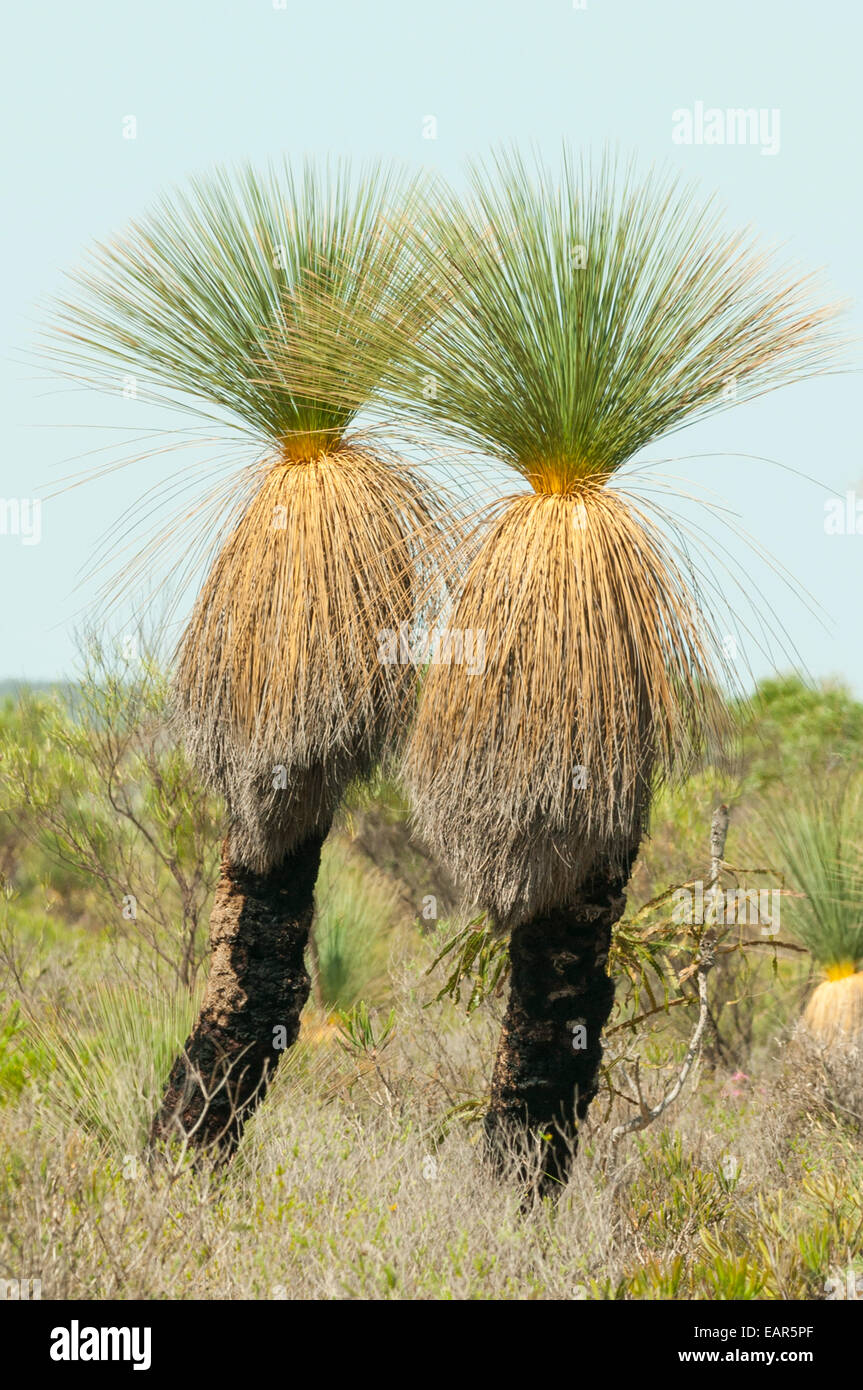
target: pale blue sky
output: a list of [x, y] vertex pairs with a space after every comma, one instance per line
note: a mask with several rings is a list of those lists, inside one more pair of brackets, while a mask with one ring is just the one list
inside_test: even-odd
[[[860, 334], [861, 240], [859, 69], [861, 10], [849, 1], [731, 0], [713, 7], [680, 0], [590, 0], [582, 11], [569, 0], [440, 0], [421, 6], [398, 0], [291, 0], [280, 10], [269, 0], [151, 0], [141, 7], [107, 0], [48, 2], [9, 15], [2, 85], [6, 210], [3, 221], [2, 456], [0, 499], [29, 498], [85, 464], [82, 454], [105, 443], [104, 425], [125, 427], [129, 416], [113, 401], [51, 392], [19, 363], [45, 298], [91, 240], [115, 233], [162, 188], [218, 161], [335, 153], [429, 164], [456, 180], [465, 158], [503, 141], [534, 143], [552, 160], [562, 140], [595, 150], [608, 140], [638, 153], [643, 163], [668, 162], [722, 195], [732, 224], [749, 222], [811, 267], [823, 266], [836, 296], [853, 300], [848, 328]], [[703, 455], [676, 463], [673, 472], [720, 496], [754, 538], [793, 574], [824, 613], [816, 618], [745, 545], [734, 542], [725, 554], [748, 592], [775, 610], [812, 675], [841, 677], [863, 696], [863, 535], [826, 535], [824, 500], [855, 489], [863, 501], [863, 469], [856, 413], [860, 376], [851, 374], [796, 386], [687, 430], [649, 457]], [[67, 675], [73, 664], [73, 634], [93, 587], [74, 590], [104, 531], [154, 480], [150, 464], [47, 501], [39, 545], [0, 533], [0, 676], [39, 679]], [[758, 146], [674, 144], [672, 113], [701, 101], [706, 107], [779, 109], [779, 152], [764, 156]], [[758, 675], [770, 666], [753, 646], [743, 654]], [[123, 117], [137, 119], [137, 139], [122, 139]], [[423, 120], [436, 117], [437, 140], [423, 140]], [[138, 430], [150, 424], [145, 406], [136, 405]], [[734, 455], [765, 455], [783, 468]], [[717, 571], [718, 557], [707, 551], [704, 568]]]

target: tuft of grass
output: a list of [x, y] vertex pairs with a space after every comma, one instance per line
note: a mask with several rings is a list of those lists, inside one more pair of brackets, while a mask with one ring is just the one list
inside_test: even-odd
[[403, 916], [397, 885], [373, 868], [365, 865], [342, 838], [335, 838], [325, 846], [316, 891], [317, 910], [313, 929], [320, 1001], [329, 1009], [348, 1009], [362, 997], [379, 995], [386, 990], [387, 966], [392, 949], [400, 941]]
[[789, 932], [806, 947], [827, 975], [845, 969], [856, 970], [863, 961], [863, 779], [859, 774], [844, 776], [833, 786], [811, 785], [806, 795], [775, 797], [766, 802], [761, 818], [761, 833], [765, 851], [796, 892], [788, 901]]
[[81, 1129], [113, 1156], [133, 1157], [141, 1153], [171, 1065], [194, 1021], [201, 999], [186, 992], [145, 991], [134, 985], [102, 984], [31, 1022], [34, 1034], [55, 1062], [43, 1089], [46, 1115], [56, 1129]]

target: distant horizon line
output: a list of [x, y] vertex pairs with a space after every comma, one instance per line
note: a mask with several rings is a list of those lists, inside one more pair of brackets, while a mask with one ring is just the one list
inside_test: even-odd
[[[835, 673], [829, 675], [809, 676], [790, 668], [785, 670], [766, 673], [753, 678], [747, 694], [753, 694], [764, 682], [797, 679], [805, 687], [827, 691], [831, 689], [841, 689], [856, 702], [863, 702], [863, 689], [858, 691], [850, 677]], [[0, 677], [0, 696], [23, 690], [46, 690], [74, 686], [80, 683], [80, 678], [73, 674], [51, 677]]]

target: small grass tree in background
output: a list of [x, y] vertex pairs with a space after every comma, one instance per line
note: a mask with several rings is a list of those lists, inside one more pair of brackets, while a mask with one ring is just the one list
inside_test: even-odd
[[789, 931], [808, 950], [824, 976], [806, 1003], [800, 1029], [824, 1051], [826, 1059], [858, 1071], [863, 1061], [863, 837], [863, 780], [859, 772], [843, 777], [838, 787], [814, 785], [806, 798], [778, 798], [770, 804], [765, 820], [765, 850], [775, 859], [793, 893], [787, 909]]
[[[615, 991], [606, 969], [612, 927], [624, 909], [626, 888], [658, 779], [689, 767], [722, 732], [725, 714], [714, 681], [722, 662], [684, 544], [671, 540], [661, 512], [634, 500], [619, 472], [642, 448], [697, 418], [828, 366], [835, 348], [824, 322], [836, 311], [818, 299], [808, 278], [773, 264], [749, 233], [727, 232], [715, 207], [658, 174], [642, 179], [612, 158], [580, 164], [566, 156], [560, 178], [511, 154], [473, 170], [468, 199], [445, 198], [419, 251], [443, 308], [423, 346], [423, 363], [402, 382], [393, 377], [392, 398], [463, 446], [510, 468], [516, 489], [493, 505], [453, 609], [453, 627], [483, 634], [486, 656], [482, 674], [456, 664], [429, 667], [406, 761], [418, 830], [510, 940], [513, 979], [494, 1074], [487, 1128], [494, 1153], [542, 1136], [544, 1185], [565, 1180], [577, 1128], [598, 1085], [602, 1032]], [[418, 369], [434, 379], [435, 390], [416, 397]]]
[[[435, 496], [416, 469], [355, 428], [355, 417], [374, 393], [384, 343], [409, 341], [422, 322], [423, 298], [401, 236], [405, 221], [413, 221], [417, 185], [384, 168], [360, 175], [341, 165], [326, 169], [218, 172], [167, 198], [114, 242], [97, 247], [56, 316], [52, 348], [74, 373], [116, 385], [117, 373], [137, 374], [224, 437], [226, 430], [247, 449], [244, 467], [183, 517], [179, 542], [191, 549], [214, 505], [221, 521], [212, 532], [211, 564], [176, 654], [173, 702], [192, 762], [227, 803], [229, 824], [210, 927], [211, 969], [200, 1017], [172, 1071], [153, 1129], [154, 1140], [179, 1132], [230, 1152], [282, 1051], [295, 1041], [310, 982], [304, 961], [322, 845], [345, 786], [366, 774], [397, 734], [416, 681], [411, 666], [381, 662], [379, 632], [412, 623], [426, 563], [444, 529]], [[315, 331], [316, 359], [311, 367], [299, 329], [325, 304], [333, 317], [328, 338]]]

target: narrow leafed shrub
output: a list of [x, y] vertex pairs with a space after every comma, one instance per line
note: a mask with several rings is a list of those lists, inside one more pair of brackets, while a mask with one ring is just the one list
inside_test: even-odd
[[197, 978], [205, 952], [203, 927], [218, 869], [219, 805], [201, 785], [177, 741], [167, 731], [167, 679], [142, 645], [131, 658], [92, 640], [84, 646], [82, 676], [73, 696], [21, 696], [18, 720], [0, 727], [0, 807], [39, 852], [49, 881], [113, 942], [121, 945], [142, 980], [157, 975], [191, 989]]

